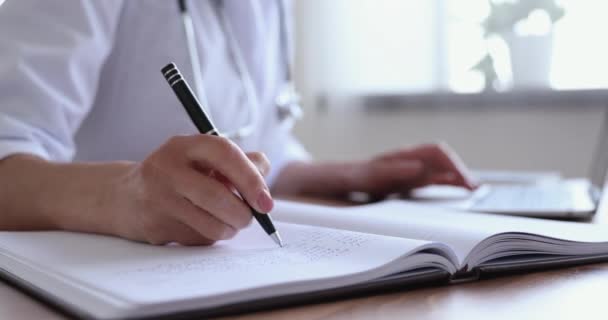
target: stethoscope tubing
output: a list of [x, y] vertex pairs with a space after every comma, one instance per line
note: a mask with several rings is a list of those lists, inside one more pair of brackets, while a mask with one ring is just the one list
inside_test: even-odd
[[[221, 26], [227, 39], [231, 57], [236, 68], [247, 97], [247, 122], [234, 131], [224, 131], [223, 136], [236, 140], [241, 139], [252, 134], [259, 120], [256, 110], [260, 110], [259, 102], [253, 81], [231, 26], [223, 9], [223, 1], [217, 1], [216, 6]], [[286, 123], [291, 127], [297, 118], [301, 116], [301, 109], [298, 104], [299, 98], [294, 88], [292, 78], [292, 63], [288, 45], [288, 36], [285, 7], [282, 0], [277, 0], [279, 9], [280, 37], [280, 47], [286, 82], [278, 96], [283, 96], [282, 103], [277, 102], [277, 114], [281, 122]], [[204, 108], [209, 108], [207, 95], [201, 73], [200, 58], [197, 46], [194, 25], [185, 0], [177, 0], [185, 35], [188, 53], [191, 64], [196, 93]], [[204, 111], [210, 115], [209, 110]]]

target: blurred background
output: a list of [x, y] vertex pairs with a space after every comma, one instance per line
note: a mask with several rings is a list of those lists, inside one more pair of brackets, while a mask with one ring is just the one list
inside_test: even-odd
[[296, 133], [315, 157], [321, 159], [365, 158], [379, 151], [425, 142], [446, 141], [456, 149], [471, 167], [482, 169], [534, 170], [558, 171], [567, 176], [587, 176], [608, 106], [608, 42], [604, 33], [608, 28], [608, 2], [588, 0], [523, 0], [519, 1], [457, 0], [416, 1], [412, 0], [296, 0], [296, 81], [303, 98], [305, 115], [296, 128]]
[[427, 142], [445, 141], [458, 151], [470, 167], [480, 169], [560, 171], [566, 177], [587, 176], [601, 135], [601, 129], [608, 116], [608, 44], [605, 33], [608, 28], [608, 2], [596, 0], [335, 0], [294, 0], [296, 47], [295, 73], [305, 112], [303, 119], [296, 125], [295, 132], [315, 158], [323, 160], [365, 158], [385, 150]]

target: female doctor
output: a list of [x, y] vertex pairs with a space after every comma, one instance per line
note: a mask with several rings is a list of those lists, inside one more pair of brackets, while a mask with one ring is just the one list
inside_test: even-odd
[[[251, 214], [245, 203], [232, 192], [235, 188], [251, 206], [261, 212], [269, 212], [273, 206], [272, 195], [317, 195], [341, 197], [355, 190], [381, 196], [430, 184], [449, 184], [472, 188], [474, 184], [455, 154], [444, 145], [425, 145], [386, 153], [365, 161], [322, 163], [311, 161], [302, 147], [289, 132], [290, 124], [298, 114], [290, 73], [289, 4], [279, 0], [171, 1], [83, 1], [7, 0], [0, 9], [0, 230], [60, 229], [107, 234], [155, 244], [177, 242], [187, 245], [208, 244], [231, 237], [250, 222]], [[171, 61], [175, 62], [209, 111], [217, 127], [225, 137], [199, 135], [160, 73], [160, 68]]]

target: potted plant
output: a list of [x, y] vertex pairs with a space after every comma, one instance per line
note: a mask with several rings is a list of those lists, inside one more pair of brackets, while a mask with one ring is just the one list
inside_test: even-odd
[[[549, 75], [552, 55], [553, 25], [564, 16], [565, 10], [554, 0], [528, 0], [496, 1], [489, 0], [490, 10], [489, 14], [482, 22], [486, 41], [494, 37], [499, 37], [506, 43], [509, 50], [510, 62], [514, 89], [524, 88], [528, 89], [549, 88]], [[498, 78], [495, 66], [495, 57], [488, 51], [472, 69], [484, 74], [486, 81], [485, 86], [486, 90], [492, 90], [496, 87]]]

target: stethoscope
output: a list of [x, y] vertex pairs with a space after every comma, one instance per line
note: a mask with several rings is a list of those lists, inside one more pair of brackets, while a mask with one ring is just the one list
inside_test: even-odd
[[[255, 109], [261, 110], [255, 87], [236, 38], [230, 24], [227, 19], [222, 0], [217, 2], [216, 7], [222, 30], [226, 36], [231, 57], [235, 66], [244, 89], [247, 100], [247, 121], [237, 129], [230, 131], [222, 130], [224, 136], [234, 140], [238, 140], [251, 135], [258, 123], [259, 116]], [[288, 35], [285, 6], [282, 0], [277, 0], [278, 5], [280, 29], [280, 49], [285, 71], [285, 82], [274, 99], [278, 119], [281, 127], [289, 129], [294, 125], [295, 121], [302, 116], [302, 110], [299, 103], [300, 99], [293, 82], [291, 56], [288, 46]], [[203, 106], [209, 105], [201, 74], [200, 59], [197, 49], [193, 22], [185, 0], [177, 0], [182, 19], [192, 71], [196, 93]]]

